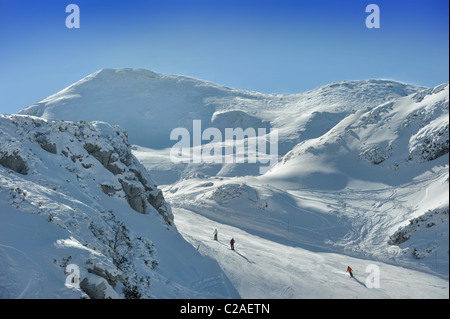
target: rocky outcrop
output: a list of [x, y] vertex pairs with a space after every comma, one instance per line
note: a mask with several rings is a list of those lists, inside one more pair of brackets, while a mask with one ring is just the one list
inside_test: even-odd
[[126, 198], [130, 206], [135, 210], [141, 213], [145, 213], [147, 208], [147, 202], [145, 196], [144, 197], [145, 192], [145, 188], [139, 182], [120, 179], [119, 180], [126, 195]]
[[83, 279], [80, 283], [80, 288], [92, 299], [120, 299], [120, 297], [109, 284], [107, 280], [101, 277], [94, 275], [89, 275]]
[[101, 188], [104, 193], [110, 196], [114, 195], [121, 189], [124, 193], [127, 201], [131, 208], [140, 213], [145, 214], [150, 207], [153, 207], [164, 219], [167, 224], [172, 225], [173, 221], [173, 216], [169, 207], [164, 198], [162, 193], [151, 180], [146, 171], [139, 163], [131, 153], [129, 146], [123, 131], [115, 130], [115, 136], [122, 138], [125, 143], [104, 144], [95, 139], [90, 138], [85, 142], [83, 146], [86, 151], [102, 164], [102, 166], [112, 173], [120, 184], [121, 188], [114, 187], [113, 185], [101, 184]]
[[36, 141], [42, 149], [53, 154], [57, 154], [57, 151], [56, 144], [50, 141], [48, 137], [48, 136], [43, 133], [39, 132], [38, 131], [35, 135]]
[[84, 144], [84, 147], [88, 153], [94, 157], [107, 169], [115, 175], [124, 173], [126, 169], [125, 166], [130, 165], [131, 161], [131, 154], [127, 159], [124, 164], [121, 160], [119, 163], [119, 156], [115, 151], [113, 147], [107, 147], [103, 148], [90, 142]]
[[96, 264], [89, 268], [87, 268], [88, 272], [94, 274], [103, 278], [113, 287], [115, 287], [118, 281], [122, 280], [122, 273], [116, 269], [105, 269], [102, 265]]
[[20, 174], [25, 175], [28, 173], [28, 165], [26, 159], [22, 156], [18, 150], [13, 150], [12, 152], [8, 152], [0, 151], [0, 165], [1, 165], [14, 171]]
[[[97, 162], [111, 173], [106, 181], [102, 181], [98, 184], [100, 189], [109, 196], [115, 196], [124, 197], [132, 209], [144, 215], [153, 209], [160, 214], [168, 225], [173, 225], [173, 216], [170, 208], [163, 195], [151, 178], [148, 172], [131, 153], [131, 146], [128, 142], [128, 137], [126, 132], [117, 126], [102, 122], [69, 122], [61, 120], [48, 121], [38, 118], [26, 116], [3, 116], [0, 120], [12, 122], [16, 132], [12, 134], [6, 130], [0, 136], [0, 142], [2, 146], [0, 150], [0, 165], [10, 169], [20, 174], [26, 175], [31, 170], [29, 165], [40, 165], [39, 161], [32, 149], [36, 146], [55, 156], [63, 156], [70, 159], [73, 164], [67, 164], [66, 169], [76, 175], [79, 180], [83, 178], [83, 170], [89, 171]], [[56, 158], [54, 162], [64, 162]], [[17, 136], [21, 136], [20, 140]]]

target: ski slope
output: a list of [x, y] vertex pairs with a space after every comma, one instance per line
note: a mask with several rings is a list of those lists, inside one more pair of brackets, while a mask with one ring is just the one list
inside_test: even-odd
[[[320, 299], [335, 298], [343, 299], [418, 298], [444, 299], [448, 297], [449, 287], [448, 280], [422, 272], [373, 260], [350, 257], [343, 254], [314, 251], [278, 243], [249, 233], [239, 228], [213, 221], [189, 210], [175, 208], [176, 224], [179, 231], [201, 254], [215, 258], [242, 298], [294, 299], [303, 299], [316, 298]], [[353, 268], [355, 279], [350, 278], [346, 270], [348, 264]], [[230, 250], [229, 240], [233, 237], [236, 241], [234, 251]], [[219, 232], [218, 241], [213, 241], [213, 232], [216, 227]], [[374, 269], [379, 273], [379, 278], [375, 276]]]
[[[257, 178], [194, 178], [185, 180], [173, 185], [163, 187], [167, 200], [171, 203], [175, 218], [174, 222], [180, 232], [200, 253], [215, 258], [243, 298], [448, 298], [448, 212], [442, 222], [401, 245], [389, 245], [389, 236], [408, 220], [405, 214], [421, 206], [430, 207], [429, 202], [436, 204], [439, 199], [431, 194], [443, 190], [441, 201], [445, 204], [448, 190], [448, 169], [444, 166], [437, 176], [430, 174], [402, 187], [385, 186], [366, 190], [350, 189], [333, 192], [327, 192], [314, 190], [288, 191], [263, 183]], [[417, 260], [411, 256], [414, 247], [427, 248], [431, 242], [439, 245], [425, 259]], [[370, 289], [366, 283], [374, 264], [380, 272], [380, 287]], [[355, 272], [356, 284], [344, 273], [349, 264]], [[236, 252], [229, 250], [229, 242], [232, 237], [236, 240]], [[212, 241], [214, 228], [219, 230], [219, 242]]]

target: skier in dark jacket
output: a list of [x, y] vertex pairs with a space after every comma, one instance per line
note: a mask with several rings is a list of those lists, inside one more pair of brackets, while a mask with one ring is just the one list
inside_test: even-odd
[[218, 232], [216, 228], [213, 234], [214, 234], [214, 240], [218, 240]]
[[235, 241], [233, 237], [230, 241], [231, 249], [232, 250], [234, 250], [234, 245]]

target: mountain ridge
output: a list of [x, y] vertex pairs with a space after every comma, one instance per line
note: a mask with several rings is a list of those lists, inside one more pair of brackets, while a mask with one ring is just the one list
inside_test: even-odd
[[[152, 148], [163, 148], [173, 145], [169, 138], [171, 130], [175, 127], [184, 127], [191, 131], [193, 119], [201, 120], [205, 127], [214, 126], [212, 119], [218, 114], [233, 111], [244, 111], [254, 119], [271, 122], [272, 127], [286, 127], [286, 132], [282, 136], [288, 137], [296, 132], [294, 128], [289, 128], [277, 112], [282, 109], [290, 113], [291, 117], [299, 117], [299, 111], [310, 112], [308, 108], [327, 105], [331, 112], [349, 112], [356, 108], [378, 104], [384, 101], [416, 92], [423, 88], [386, 80], [347, 81], [326, 85], [304, 93], [283, 95], [249, 92], [222, 86], [206, 81], [184, 76], [165, 75], [142, 69], [102, 69], [92, 74], [51, 96], [21, 110], [19, 114], [33, 115], [49, 119], [63, 119], [75, 121], [83, 120], [90, 121], [100, 120], [119, 125], [128, 132], [131, 143]], [[157, 126], [158, 130], [146, 129]], [[386, 92], [379, 92], [383, 86]], [[297, 126], [303, 123], [296, 121]]]

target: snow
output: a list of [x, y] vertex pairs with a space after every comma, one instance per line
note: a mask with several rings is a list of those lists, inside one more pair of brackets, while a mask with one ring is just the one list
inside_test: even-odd
[[343, 114], [355, 110], [377, 105], [389, 100], [417, 92], [419, 88], [414, 86], [386, 80], [348, 81], [335, 83], [304, 93], [289, 95], [269, 95], [219, 86], [213, 83], [188, 77], [162, 74], [140, 69], [104, 69], [90, 75], [65, 89], [22, 110], [18, 114], [38, 116], [47, 119], [63, 119], [73, 121], [101, 121], [118, 125], [127, 131], [131, 143], [140, 146], [159, 150], [170, 147], [174, 144], [169, 138], [172, 130], [177, 127], [187, 128], [191, 133], [193, 120], [201, 120], [203, 127], [216, 127], [220, 129], [227, 127], [279, 127], [281, 139], [286, 139], [287, 146], [282, 150], [283, 154], [300, 141], [297, 132], [304, 130], [306, 125], [314, 126], [309, 119], [314, 112], [327, 112], [328, 122], [336, 124]]
[[[387, 80], [348, 81], [333, 83], [308, 92], [290, 95], [268, 95], [223, 87], [206, 81], [136, 69], [105, 69], [91, 75], [65, 89], [21, 111], [19, 116], [0, 116], [1, 163], [0, 170], [0, 237], [1, 269], [9, 269], [6, 275], [0, 271], [0, 295], [7, 297], [56, 298], [86, 298], [84, 291], [66, 289], [64, 285], [66, 264], [79, 264], [82, 278], [97, 287], [105, 283], [109, 296], [125, 297], [124, 288], [131, 294], [135, 285], [143, 298], [449, 298], [448, 229], [448, 122], [449, 84], [428, 89]], [[266, 174], [260, 175], [260, 163], [172, 163], [170, 133], [176, 127], [186, 128], [192, 134], [194, 120], [201, 120], [202, 128], [214, 127], [223, 132], [227, 128], [278, 128], [279, 161]], [[118, 249], [119, 254], [127, 254], [127, 245], [133, 245], [132, 260], [120, 269], [111, 248], [112, 233], [127, 238]], [[140, 196], [144, 194], [156, 202], [159, 189], [164, 197], [164, 205], [156, 208], [145, 202], [144, 214], [138, 213], [142, 203]], [[355, 280], [346, 273], [347, 265], [353, 267]], [[229, 239], [236, 239], [235, 251], [229, 250]], [[217, 228], [219, 241], [212, 240]], [[218, 147], [223, 147], [225, 141], [216, 141]], [[119, 225], [125, 225], [127, 230], [120, 232]]]
[[[448, 281], [432, 275], [398, 266], [372, 260], [351, 257], [341, 254], [309, 250], [282, 244], [253, 235], [238, 228], [215, 222], [190, 211], [179, 209], [176, 214], [177, 224], [181, 232], [194, 247], [200, 246], [199, 251], [206, 256], [211, 256], [216, 259], [239, 292], [242, 298], [249, 298], [285, 299], [292, 298], [301, 299], [330, 298], [359, 298], [363, 299], [374, 298], [448, 298]], [[374, 265], [378, 268], [380, 277], [378, 288], [371, 281], [371, 269]], [[351, 265], [354, 272], [355, 279], [351, 279], [345, 272], [347, 265]], [[219, 231], [219, 241], [212, 240], [213, 231], [216, 226]], [[231, 237], [236, 238], [235, 251], [230, 250], [229, 243]]]
[[[448, 168], [442, 170], [440, 178], [431, 181], [428, 176], [402, 188], [388, 187], [365, 190], [349, 189], [335, 194], [322, 191], [306, 190], [287, 192], [270, 186], [262, 185], [258, 179], [240, 179], [244, 184], [237, 184], [237, 178], [214, 180], [213, 185], [207, 184], [201, 179], [192, 179], [178, 183], [176, 191], [167, 189], [167, 198], [173, 205], [175, 223], [180, 231], [201, 253], [216, 258], [243, 298], [343, 298], [342, 291], [346, 291], [346, 298], [448, 298], [448, 213], [439, 228], [431, 228], [425, 238], [416, 237], [401, 247], [387, 243], [389, 236], [403, 223], [413, 216], [414, 209], [431, 198], [418, 196], [429, 193], [429, 187], [445, 187], [441, 194], [440, 203], [448, 206]], [[434, 253], [419, 262], [409, 255], [421, 240], [421, 246], [434, 242], [440, 247]], [[365, 269], [374, 263], [380, 270], [380, 288], [367, 289], [365, 280], [370, 276]], [[362, 284], [349, 287], [345, 277], [345, 270], [348, 263], [355, 271], [355, 275]], [[235, 238], [236, 255], [230, 255], [228, 248], [231, 237]], [[212, 241], [212, 231], [218, 228], [220, 244]], [[432, 197], [435, 206], [439, 197]]]
[[[239, 296], [215, 261], [203, 257], [182, 238], [167, 215], [167, 207], [163, 199], [154, 208], [148, 203], [145, 213], [140, 213], [131, 207], [118, 180], [129, 178], [134, 184], [132, 171], [147, 183], [139, 184], [142, 189], [152, 187], [149, 175], [134, 158], [128, 158], [129, 150], [119, 129], [106, 124], [73, 123], [65, 121], [51, 121], [25, 116], [2, 116], [0, 122], [2, 153], [7, 141], [13, 139], [12, 147], [23, 150], [21, 154], [29, 169], [26, 175], [0, 165], [0, 248], [1, 258], [0, 293], [2, 298], [82, 298], [102, 295], [106, 297], [123, 298], [126, 290], [136, 287], [142, 298], [230, 298]], [[89, 142], [103, 150], [117, 151], [117, 159], [110, 157], [114, 161], [122, 157], [126, 171], [114, 173], [107, 168], [109, 164], [91, 155], [85, 147]], [[81, 285], [86, 278], [88, 286], [93, 286], [90, 296], [85, 290], [65, 288], [68, 265], [76, 265], [80, 271]], [[44, 133], [48, 140], [54, 142], [58, 150], [56, 154], [48, 152], [34, 138]], [[118, 189], [114, 195], [103, 192], [100, 185], [106, 181]]]

